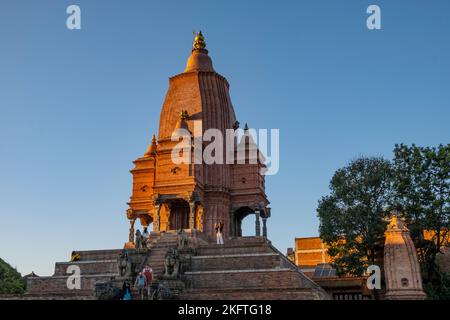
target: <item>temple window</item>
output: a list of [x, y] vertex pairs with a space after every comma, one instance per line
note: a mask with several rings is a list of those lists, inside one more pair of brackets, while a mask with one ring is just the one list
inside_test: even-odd
[[406, 278], [402, 278], [401, 281], [402, 287], [408, 287], [409, 283], [408, 279]]

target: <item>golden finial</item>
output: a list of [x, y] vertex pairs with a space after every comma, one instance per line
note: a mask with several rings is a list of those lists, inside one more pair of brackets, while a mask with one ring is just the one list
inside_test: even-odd
[[189, 118], [189, 115], [187, 111], [185, 110], [181, 110], [180, 114], [179, 112], [179, 117], [180, 117], [176, 124], [175, 129], [184, 129], [188, 130], [188, 126], [186, 120], [190, 119]]
[[154, 133], [152, 137], [152, 142], [151, 144], [148, 148], [144, 155], [144, 157], [149, 157], [156, 154], [157, 144], [156, 137]]
[[[201, 31], [199, 31], [196, 35], [194, 39], [193, 46], [193, 48], [198, 50], [205, 49], [206, 45], [205, 41], [204, 36], [203, 36]], [[195, 35], [195, 32], [194, 33]]]
[[180, 119], [187, 120], [189, 118], [189, 114], [188, 114], [187, 110], [182, 110], [179, 115], [180, 115]]

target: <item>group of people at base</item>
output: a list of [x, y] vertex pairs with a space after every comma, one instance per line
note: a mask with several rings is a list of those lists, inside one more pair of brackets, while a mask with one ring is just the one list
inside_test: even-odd
[[[153, 281], [153, 272], [152, 268], [148, 265], [146, 265], [136, 278], [134, 285], [134, 288], [138, 288], [138, 294], [140, 299], [144, 301], [145, 294], [149, 299], [150, 295], [151, 285]], [[123, 294], [122, 300], [132, 300], [131, 292], [131, 288], [132, 288], [131, 284], [128, 280], [124, 282], [122, 290]]]
[[[149, 298], [151, 293], [150, 291], [153, 280], [153, 272], [152, 268], [147, 264], [137, 276], [134, 284], [134, 288], [137, 288], [140, 299], [143, 300], [145, 295]], [[222, 221], [218, 221], [214, 226], [216, 235], [216, 243], [220, 245], [224, 245], [223, 236], [223, 231], [224, 225]], [[131, 291], [132, 287], [130, 282], [127, 279], [123, 284], [122, 290], [123, 294], [122, 300], [132, 300]], [[141, 235], [147, 239], [148, 239], [149, 233], [146, 227]]]

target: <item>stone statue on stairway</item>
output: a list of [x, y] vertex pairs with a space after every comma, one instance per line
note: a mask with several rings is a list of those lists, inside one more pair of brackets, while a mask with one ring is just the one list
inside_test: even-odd
[[142, 234], [139, 229], [136, 231], [135, 240], [135, 249], [141, 250], [142, 249], [147, 248], [147, 238], [144, 236]]
[[187, 234], [183, 229], [181, 229], [178, 231], [177, 244], [177, 248], [178, 250], [182, 250], [184, 249], [189, 248], [190, 242], [189, 236]]
[[119, 276], [122, 277], [128, 278], [132, 276], [132, 265], [131, 260], [128, 254], [127, 250], [122, 250], [117, 259], [117, 261]]
[[164, 273], [164, 277], [171, 278], [177, 278], [179, 274], [180, 270], [180, 260], [179, 255], [177, 249], [173, 248], [169, 248], [166, 253], [165, 257], [164, 266], [165, 270]]

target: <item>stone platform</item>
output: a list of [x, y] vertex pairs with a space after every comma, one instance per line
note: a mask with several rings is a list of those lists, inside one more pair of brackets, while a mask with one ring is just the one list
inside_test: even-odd
[[[224, 245], [218, 245], [207, 239], [199, 237], [196, 242], [195, 248], [184, 258], [183, 271], [176, 281], [175, 298], [184, 300], [221, 299], [332, 299], [325, 291], [305, 275], [270, 243], [265, 237], [241, 237], [228, 240]], [[112, 250], [76, 251], [81, 256], [78, 261], [56, 263], [54, 276], [47, 277], [28, 277], [28, 291], [24, 298], [33, 299], [94, 299], [93, 290], [96, 282], [105, 282], [118, 277], [117, 258], [122, 249]], [[155, 279], [169, 286], [175, 283], [164, 278], [164, 265], [165, 255], [168, 249], [177, 247], [177, 233], [152, 233], [150, 237], [149, 250], [128, 250], [133, 262], [134, 275], [145, 264], [149, 264], [153, 268]], [[68, 276], [66, 268], [71, 265], [75, 265], [81, 268], [81, 290], [68, 290], [66, 284]], [[132, 297], [136, 298], [135, 290]]]

